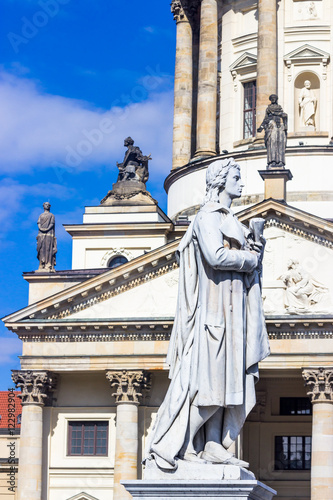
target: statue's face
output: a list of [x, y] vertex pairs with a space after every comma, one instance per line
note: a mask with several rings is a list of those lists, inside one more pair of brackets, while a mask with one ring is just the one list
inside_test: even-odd
[[235, 167], [231, 167], [227, 174], [226, 181], [224, 189], [231, 199], [239, 198], [241, 196], [244, 185], [241, 179], [240, 171], [239, 168]]
[[274, 95], [274, 94], [270, 96], [270, 100], [272, 104], [276, 104], [278, 99], [277, 95]]
[[43, 208], [46, 210], [50, 210], [51, 205], [50, 204], [49, 202], [45, 202], [43, 205]]
[[307, 80], [307, 81], [304, 82], [304, 84], [305, 88], [309, 89], [311, 86], [311, 82]]

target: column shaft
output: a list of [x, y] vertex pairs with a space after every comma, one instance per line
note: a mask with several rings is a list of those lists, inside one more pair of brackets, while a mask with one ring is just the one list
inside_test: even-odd
[[172, 169], [177, 168], [188, 163], [191, 156], [191, 134], [192, 112], [192, 82], [193, 78], [192, 71], [192, 28], [185, 14], [183, 18], [177, 22], [177, 31], [176, 54], [174, 90], [174, 112], [173, 135], [173, 162]]
[[114, 478], [114, 499], [119, 500], [130, 500], [132, 497], [119, 482], [123, 480], [137, 479], [138, 440], [138, 404], [132, 403], [120, 403], [117, 405], [116, 428], [116, 446], [115, 455]]
[[218, 17], [218, 9], [216, 0], [202, 0], [201, 5], [200, 30], [198, 91], [197, 120], [196, 151], [195, 156], [212, 156], [216, 154], [216, 131], [217, 81]]
[[333, 402], [326, 403], [322, 402], [313, 402], [313, 419], [312, 442], [311, 477], [311, 500], [331, 500], [333, 497]]
[[17, 500], [41, 500], [42, 463], [42, 437], [43, 415], [43, 409], [42, 405], [28, 404], [22, 405], [22, 418], [20, 438], [19, 463], [18, 470], [18, 479]]
[[257, 69], [257, 84], [256, 121], [256, 129], [260, 126], [265, 116], [265, 112], [266, 108], [269, 103], [269, 96], [277, 92], [277, 7], [276, 0], [258, 0], [258, 46]]

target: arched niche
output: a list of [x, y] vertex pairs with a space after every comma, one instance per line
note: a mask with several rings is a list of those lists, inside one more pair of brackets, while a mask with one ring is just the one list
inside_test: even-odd
[[[303, 71], [296, 77], [294, 85], [294, 104], [295, 102], [294, 114], [295, 132], [309, 132], [320, 131], [320, 115], [319, 117], [320, 109], [320, 78], [313, 72], [307, 71]], [[306, 81], [310, 82], [310, 87], [306, 89], [305, 84]]]

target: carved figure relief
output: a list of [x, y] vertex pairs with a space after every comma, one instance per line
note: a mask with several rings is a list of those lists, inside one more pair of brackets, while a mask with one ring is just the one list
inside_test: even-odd
[[316, 1], [312, 0], [304, 1], [298, 1], [294, 0], [294, 16], [295, 20], [316, 20], [321, 17], [321, 1], [316, 0]]
[[328, 310], [330, 306], [330, 300], [329, 289], [324, 285], [315, 279], [303, 269], [299, 262], [295, 259], [289, 259], [287, 266], [287, 272], [277, 278], [285, 283], [285, 309], [288, 314], [296, 314], [322, 312]]
[[317, 107], [317, 99], [311, 87], [311, 82], [308, 80], [304, 80], [304, 87], [301, 89], [299, 99], [299, 109], [301, 118], [301, 122], [302, 126], [307, 127], [311, 127], [316, 128], [316, 122], [315, 118]]

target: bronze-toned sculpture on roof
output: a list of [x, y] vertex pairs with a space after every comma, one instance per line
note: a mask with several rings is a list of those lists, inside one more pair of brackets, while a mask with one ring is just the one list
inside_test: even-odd
[[57, 243], [55, 235], [55, 216], [50, 212], [51, 204], [48, 202], [43, 203], [44, 212], [39, 216], [37, 224], [38, 224], [39, 232], [37, 236], [37, 258], [39, 261], [39, 265], [38, 272], [55, 272], [54, 267], [56, 263]]
[[152, 198], [150, 194], [146, 189], [146, 183], [149, 177], [148, 163], [151, 159], [151, 155], [144, 155], [139, 147], [134, 145], [134, 141], [131, 137], [127, 137], [124, 141], [124, 146], [127, 147], [123, 162], [119, 163], [117, 161], [118, 175], [117, 182], [113, 184], [113, 188], [101, 201], [102, 205], [148, 205], [152, 204], [156, 205], [157, 201]]
[[278, 168], [285, 168], [285, 156], [288, 122], [288, 115], [284, 112], [282, 108], [278, 103], [278, 97], [275, 93], [268, 97], [271, 102], [266, 109], [264, 120], [257, 130], [258, 132], [265, 131], [265, 135], [264, 139], [267, 150], [267, 169]]
[[124, 141], [124, 146], [128, 148], [125, 154], [124, 159], [122, 163], [117, 162], [117, 166], [119, 171], [117, 182], [132, 180], [136, 180], [141, 182], [146, 183], [149, 177], [148, 166], [148, 162], [151, 158], [150, 154], [149, 156], [144, 156], [140, 148], [134, 145], [134, 141], [131, 137], [127, 137]]

